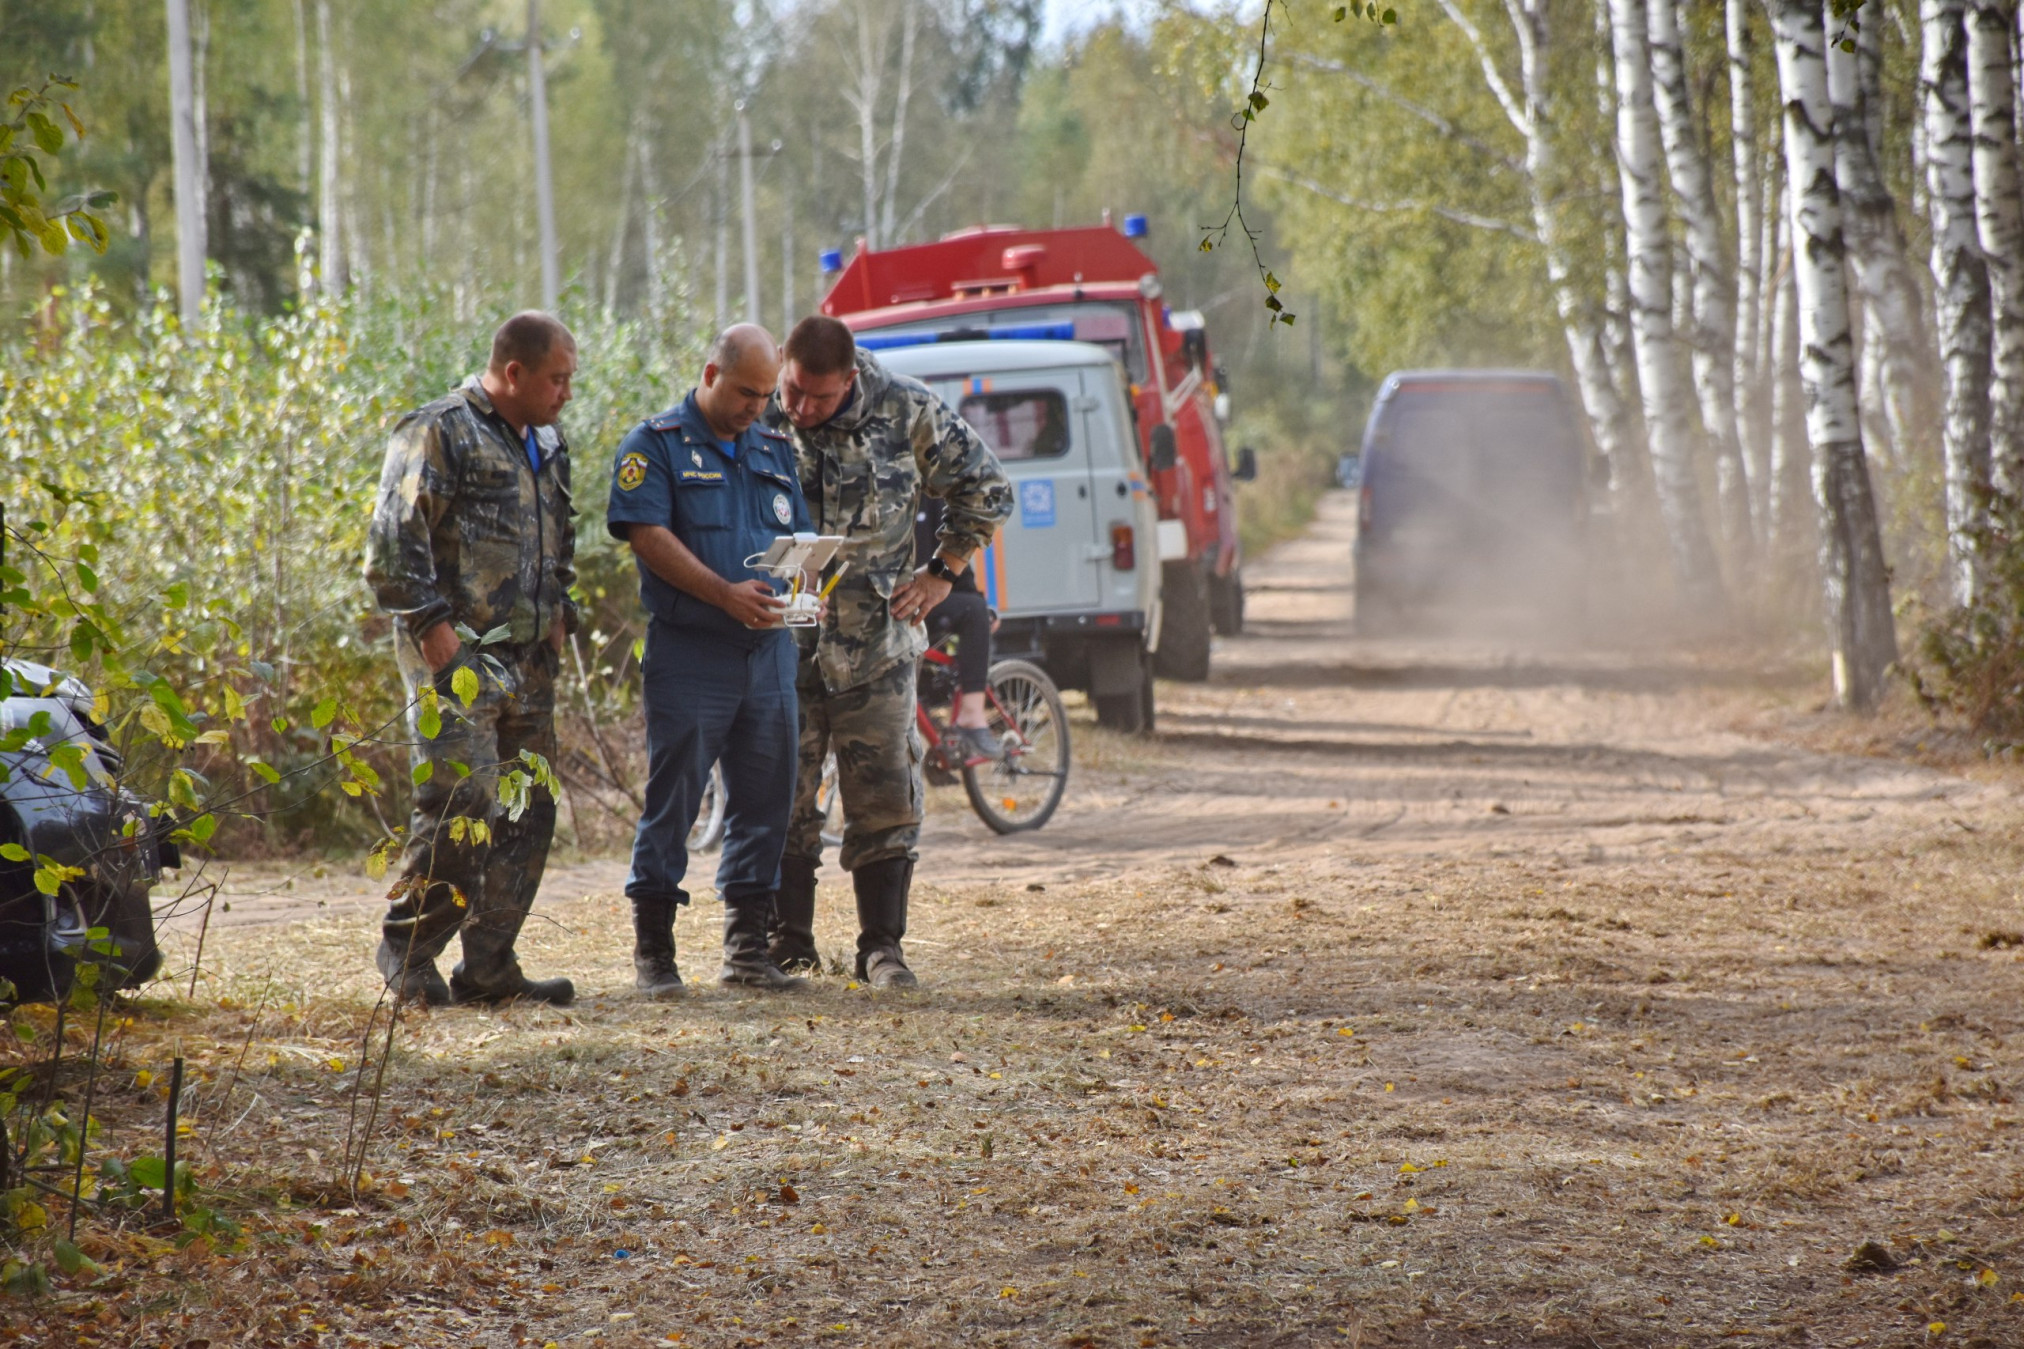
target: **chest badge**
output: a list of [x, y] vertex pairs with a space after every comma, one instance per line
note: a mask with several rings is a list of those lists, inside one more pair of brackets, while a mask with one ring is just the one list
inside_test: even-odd
[[790, 501], [785, 493], [776, 493], [773, 499], [773, 510], [777, 520], [781, 525], [785, 526], [791, 523], [792, 514]]
[[692, 448], [690, 453], [694, 466], [701, 468], [704, 462], [699, 450]]
[[617, 481], [620, 488], [628, 492], [635, 490], [642, 485], [647, 474], [648, 464], [645, 456], [637, 452], [630, 452], [621, 459], [617, 472]]

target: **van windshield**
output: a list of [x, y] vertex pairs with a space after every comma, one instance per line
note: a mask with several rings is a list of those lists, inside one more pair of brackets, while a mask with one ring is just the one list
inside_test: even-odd
[[1123, 365], [1131, 382], [1140, 385], [1148, 380], [1142, 327], [1135, 307], [1124, 303], [1087, 301], [1077, 303], [1019, 306], [954, 315], [864, 330], [865, 345], [875, 349], [879, 339], [911, 334], [934, 334], [942, 340], [1033, 338], [1082, 341], [1105, 347]]

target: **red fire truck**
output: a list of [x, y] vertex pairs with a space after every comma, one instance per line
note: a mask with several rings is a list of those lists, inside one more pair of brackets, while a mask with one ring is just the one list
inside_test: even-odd
[[824, 264], [842, 266], [821, 310], [850, 324], [868, 350], [903, 342], [1056, 339], [1097, 343], [1115, 352], [1129, 383], [1140, 447], [1158, 506], [1164, 607], [1157, 654], [1159, 673], [1171, 678], [1200, 681], [1208, 676], [1211, 631], [1231, 634], [1241, 629], [1243, 610], [1240, 545], [1231, 483], [1256, 474], [1248, 449], [1234, 466], [1227, 460], [1220, 425], [1227, 415], [1226, 381], [1212, 359], [1201, 314], [1167, 308], [1156, 264], [1134, 241], [1147, 233], [1143, 216], [1127, 216], [1122, 230], [1111, 225], [1043, 230], [990, 226], [960, 231], [930, 243], [873, 251], [862, 246], [847, 262], [830, 253]]

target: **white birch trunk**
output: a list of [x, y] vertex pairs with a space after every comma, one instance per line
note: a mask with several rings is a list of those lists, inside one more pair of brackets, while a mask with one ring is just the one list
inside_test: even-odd
[[1722, 607], [1722, 585], [1706, 529], [1694, 461], [1693, 404], [1671, 318], [1671, 243], [1661, 182], [1663, 151], [1653, 102], [1644, 0], [1610, 0], [1611, 33], [1616, 85], [1616, 148], [1627, 245], [1632, 339], [1660, 510], [1667, 532], [1676, 580], [1688, 610], [1708, 615]]
[[1732, 166], [1736, 212], [1735, 304], [1732, 377], [1738, 450], [1742, 457], [1754, 537], [1764, 538], [1768, 532], [1762, 509], [1764, 486], [1762, 478], [1768, 467], [1767, 393], [1761, 376], [1763, 252], [1762, 165], [1756, 121], [1753, 45], [1748, 0], [1726, 0], [1725, 31], [1730, 91]]
[[919, 7], [915, 0], [901, 0], [903, 12], [900, 66], [892, 116], [892, 129], [886, 152], [886, 169], [879, 235], [888, 248], [898, 242], [895, 220], [906, 136], [908, 111], [911, 99]]
[[857, 0], [852, 11], [856, 32], [857, 61], [851, 82], [844, 87], [844, 98], [857, 119], [865, 242], [875, 250], [882, 245], [879, 230], [878, 118], [890, 33], [889, 24], [875, 19], [871, 11], [874, 0]]
[[2015, 118], [2016, 85], [2012, 45], [2014, 12], [2008, 5], [1979, 0], [1969, 7], [1966, 24], [1968, 76], [1973, 141], [1972, 162], [1978, 237], [1988, 274], [1991, 303], [1991, 376], [1989, 384], [1990, 483], [1998, 492], [2013, 500], [2024, 492], [2024, 372], [2024, 205], [2020, 205]]
[[1964, 0], [1921, 0], [1922, 56], [1920, 74], [1934, 286], [1935, 335], [1942, 368], [1944, 397], [1942, 433], [1949, 556], [1955, 601], [1968, 604], [1978, 590], [1980, 569], [1974, 543], [1980, 509], [1977, 497], [1989, 471], [1988, 400], [1991, 349], [1990, 310], [1987, 271], [1978, 240], [1972, 162], [1973, 135], [1968, 93]]
[[1863, 398], [1877, 409], [1889, 438], [1879, 449], [1887, 459], [1908, 463], [1930, 423], [1923, 300], [1914, 278], [1896, 208], [1878, 161], [1870, 129], [1880, 86], [1876, 45], [1880, 22], [1863, 23], [1861, 46], [1855, 54], [1830, 44], [1827, 54], [1829, 95], [1833, 105], [1837, 181], [1842, 197], [1844, 235], [1863, 312], [1865, 368], [1874, 365], [1874, 386], [1862, 385]]
[[330, 293], [341, 293], [346, 285], [346, 275], [341, 202], [338, 85], [333, 45], [330, 0], [317, 0], [319, 123], [319, 180], [317, 198], [318, 260], [321, 286]]
[[1859, 420], [1840, 195], [1836, 178], [1835, 113], [1828, 86], [1822, 0], [1774, 0], [1771, 11], [1784, 108], [1784, 136], [1808, 436], [1813, 449], [1815, 498], [1820, 513], [1822, 576], [1836, 696], [1843, 707], [1872, 710], [1882, 693], [1885, 673], [1897, 654], [1887, 575]]
[[1800, 386], [1797, 299], [1791, 264], [1789, 212], [1780, 197], [1777, 253], [1780, 263], [1771, 284], [1773, 294], [1768, 373], [1771, 407], [1771, 435], [1766, 514], [1770, 554], [1782, 568], [1800, 560], [1808, 551], [1809, 454], [1804, 417], [1804, 397]]
[[1604, 346], [1599, 320], [1576, 286], [1571, 250], [1553, 198], [1551, 185], [1556, 169], [1547, 80], [1551, 39], [1550, 16], [1545, 0], [1514, 0], [1507, 10], [1518, 43], [1521, 85], [1516, 93], [1508, 87], [1479, 30], [1453, 0], [1439, 0], [1443, 10], [1474, 46], [1485, 82], [1527, 147], [1521, 167], [1526, 177], [1534, 232], [1541, 246], [1578, 389], [1598, 452], [1608, 467], [1612, 483], [1621, 483], [1630, 442], [1628, 405], [1616, 386]]
[[1702, 425], [1714, 457], [1722, 538], [1731, 561], [1740, 563], [1747, 559], [1753, 544], [1748, 489], [1737, 426], [1735, 372], [1735, 280], [1725, 241], [1726, 232], [1694, 111], [1679, 27], [1678, 0], [1647, 0], [1647, 24], [1654, 98], [1670, 177], [1684, 230], [1689, 286], [1688, 342]]

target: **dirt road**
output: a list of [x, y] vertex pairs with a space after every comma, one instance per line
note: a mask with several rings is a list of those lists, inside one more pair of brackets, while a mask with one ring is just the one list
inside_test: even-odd
[[[161, 1285], [157, 1343], [226, 1325], [281, 1340], [307, 1323], [256, 1294], [285, 1280], [329, 1335], [415, 1344], [794, 1344], [1634, 1346], [2024, 1344], [2024, 1166], [2014, 1094], [2024, 1073], [2024, 919], [2013, 792], [1892, 760], [1829, 755], [1743, 728], [1790, 724], [1805, 680], [1710, 656], [1358, 640], [1348, 627], [1348, 499], [1331, 498], [1308, 536], [1251, 566], [1251, 630], [1219, 647], [1207, 686], [1163, 686], [1158, 736], [1130, 742], [1079, 725], [1078, 778], [1056, 822], [1031, 837], [991, 838], [951, 795], [935, 803], [909, 948], [927, 991], [877, 999], [836, 973], [791, 999], [703, 992], [671, 1007], [630, 997], [616, 862], [559, 869], [522, 944], [530, 968], [573, 974], [587, 994], [570, 1012], [454, 1010], [405, 1019], [358, 1200], [331, 1197], [374, 993], [359, 883], [305, 878], [283, 909], [243, 892], [206, 958], [198, 1015], [133, 1028], [124, 1051], [139, 1064], [175, 1036], [196, 1067], [191, 1148], [226, 1192], [295, 1195], [315, 1216], [257, 1217], [287, 1235]], [[708, 979], [715, 906], [699, 905], [681, 924], [686, 972]], [[827, 950], [849, 948], [849, 898], [830, 878], [818, 932]], [[159, 1104], [139, 1094], [108, 1136], [144, 1138]]]

